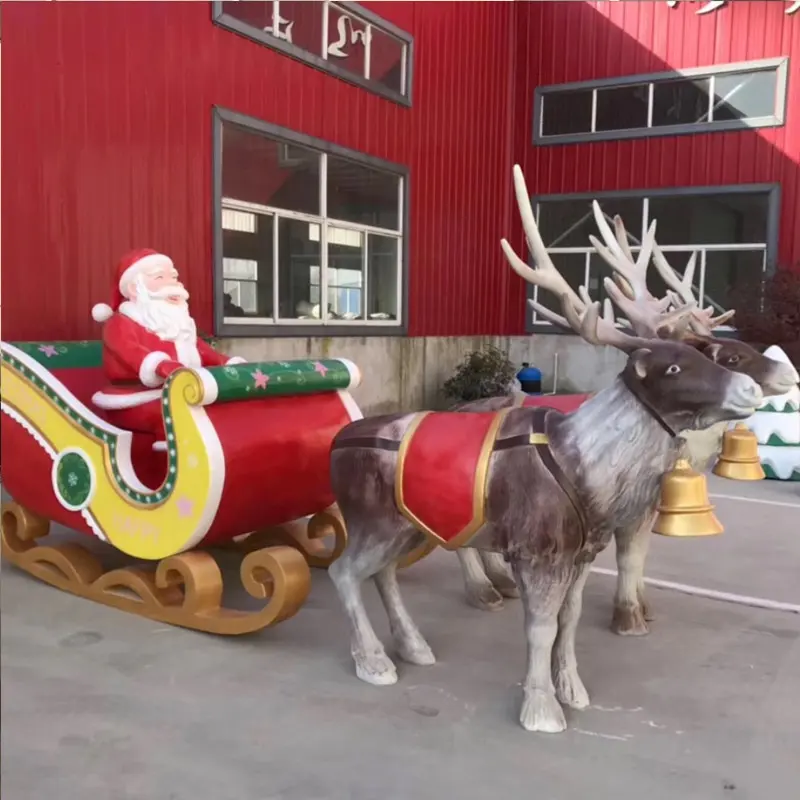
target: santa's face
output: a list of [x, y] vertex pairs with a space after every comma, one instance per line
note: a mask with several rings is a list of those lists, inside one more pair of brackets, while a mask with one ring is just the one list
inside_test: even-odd
[[173, 305], [186, 306], [188, 298], [188, 294], [179, 279], [177, 270], [173, 267], [162, 266], [144, 273], [142, 283], [149, 294], [160, 298]]
[[196, 326], [189, 313], [188, 302], [189, 294], [178, 279], [177, 272], [171, 268], [158, 268], [158, 269], [139, 274], [129, 287], [128, 293], [131, 315], [149, 330], [165, 340], [176, 341], [182, 340], [193, 341], [196, 336]]

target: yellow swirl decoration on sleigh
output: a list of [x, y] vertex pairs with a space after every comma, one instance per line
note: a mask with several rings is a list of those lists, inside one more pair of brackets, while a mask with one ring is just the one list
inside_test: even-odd
[[2, 365], [3, 410], [21, 424], [51, 455], [54, 461], [54, 485], [59, 462], [66, 455], [73, 457], [77, 472], [88, 472], [89, 485], [81, 502], [65, 506], [80, 513], [97, 536], [128, 555], [149, 560], [157, 560], [186, 550], [201, 541], [213, 521], [224, 483], [224, 460], [220, 442], [202, 406], [215, 400], [217, 386], [191, 370], [183, 369], [172, 374], [163, 392], [164, 418], [167, 432], [168, 468], [162, 485], [153, 491], [139, 481], [131, 463], [132, 434], [112, 426], [80, 405], [43, 370], [36, 373], [22, 361], [4, 359]]

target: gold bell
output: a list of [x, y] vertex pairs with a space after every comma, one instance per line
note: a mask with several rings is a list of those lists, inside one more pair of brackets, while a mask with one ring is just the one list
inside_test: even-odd
[[708, 495], [706, 477], [694, 470], [686, 459], [679, 459], [672, 471], [666, 474], [662, 480], [660, 504], [657, 509], [659, 513], [652, 531], [665, 536], [680, 537], [705, 536], [721, 534], [724, 528], [714, 514]]
[[722, 451], [716, 465], [712, 470], [714, 474], [726, 478], [737, 480], [752, 481], [765, 479], [765, 474], [760, 462], [757, 437], [744, 423], [738, 423], [733, 430], [729, 430], [724, 433]]

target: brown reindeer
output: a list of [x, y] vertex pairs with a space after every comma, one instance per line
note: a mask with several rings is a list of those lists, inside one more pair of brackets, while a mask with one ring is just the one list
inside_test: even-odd
[[[339, 431], [331, 451], [332, 488], [348, 530], [348, 546], [328, 570], [351, 623], [353, 657], [358, 678], [378, 686], [395, 683], [398, 675], [368, 618], [361, 594], [361, 583], [373, 576], [386, 609], [400, 659], [420, 665], [433, 664], [435, 657], [401, 600], [396, 576], [397, 560], [424, 542], [421, 527], [436, 536], [447, 528], [449, 549], [471, 542], [479, 548], [503, 553], [511, 565], [525, 610], [528, 660], [520, 722], [529, 731], [558, 732], [567, 727], [560, 702], [577, 709], [588, 705], [588, 696], [577, 671], [574, 642], [589, 565], [618, 529], [636, 531], [646, 511], [655, 509], [662, 475], [673, 467], [681, 447], [680, 432], [749, 416], [763, 400], [761, 389], [749, 376], [729, 371], [686, 344], [629, 335], [600, 318], [599, 304], [586, 305], [565, 293], [560, 297], [566, 320], [588, 342], [616, 347], [630, 355], [625, 368], [612, 384], [567, 416], [551, 410], [522, 408], [487, 414], [440, 412], [389, 415], [356, 421]], [[471, 486], [471, 521], [455, 534], [450, 518], [464, 519], [464, 482]], [[663, 317], [662, 327], [678, 324], [691, 310], [684, 308]]]
[[[681, 279], [673, 270], [655, 241], [656, 222], [652, 223], [643, 242], [639, 259], [633, 258], [625, 228], [619, 215], [614, 218], [615, 235], [595, 200], [593, 207], [594, 217], [605, 244], [590, 236], [593, 246], [613, 270], [614, 280], [605, 277], [605, 288], [638, 336], [657, 336], [659, 321], [670, 305], [695, 304], [692, 288], [696, 254], [692, 255]], [[760, 385], [765, 396], [782, 395], [800, 380], [793, 367], [766, 357], [744, 342], [713, 337], [712, 330], [730, 319], [735, 314], [732, 310], [715, 317], [712, 308], [703, 311], [693, 307], [683, 324], [669, 329], [669, 336], [691, 345], [708, 358], [734, 371], [749, 375]], [[644, 597], [644, 566], [654, 518], [649, 515], [633, 535], [616, 535], [617, 583], [611, 629], [621, 635], [643, 635], [649, 632], [647, 621], [653, 619]], [[484, 610], [496, 610], [503, 607], [503, 597], [518, 597], [516, 586], [504, 559], [498, 554], [464, 548], [458, 551], [468, 603]], [[511, 251], [506, 253], [514, 270], [530, 283], [559, 295], [572, 290], [555, 268], [538, 233], [522, 171], [515, 170], [515, 187], [522, 220], [537, 269], [531, 270]], [[705, 472], [719, 451], [727, 422], [721, 422], [705, 430], [687, 431], [681, 435], [686, 441], [685, 454], [694, 468]], [[489, 411], [512, 407], [517, 397], [497, 397], [459, 404], [451, 409], [461, 411]], [[666, 298], [656, 299], [647, 289], [647, 270], [651, 253], [653, 261], [666, 284], [673, 291]], [[571, 330], [564, 319], [539, 303], [530, 302], [538, 314], [560, 327]], [[586, 287], [579, 287], [581, 298], [587, 300]]]

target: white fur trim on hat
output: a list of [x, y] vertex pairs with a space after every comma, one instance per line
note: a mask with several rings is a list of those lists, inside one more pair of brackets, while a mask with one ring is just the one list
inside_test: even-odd
[[232, 365], [246, 363], [246, 359], [236, 356], [229, 359], [224, 363], [227, 365]]
[[102, 303], [98, 303], [92, 307], [91, 313], [93, 320], [99, 323], [102, 323], [110, 319], [114, 312], [112, 308], [108, 304]]
[[149, 271], [161, 268], [173, 268], [174, 264], [168, 256], [158, 253], [154, 253], [139, 259], [129, 266], [120, 277], [118, 286], [121, 293], [127, 297], [125, 289], [129, 283], [135, 280], [136, 276], [142, 272]]
[[145, 356], [140, 366], [138, 374], [140, 380], [143, 385], [149, 388], [154, 388], [164, 383], [163, 379], [157, 375], [155, 371], [159, 364], [168, 360], [172, 360], [168, 354], [162, 351], [154, 351]]

